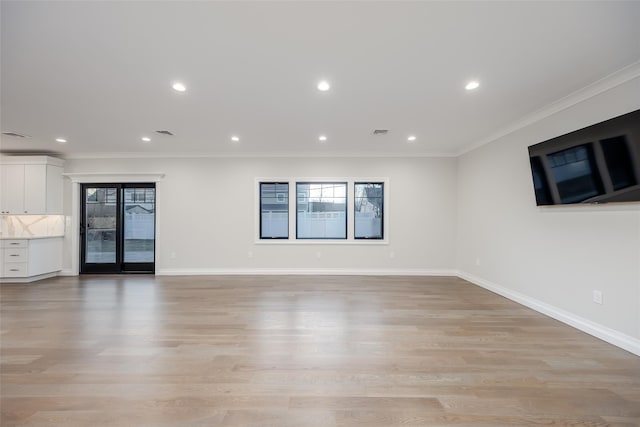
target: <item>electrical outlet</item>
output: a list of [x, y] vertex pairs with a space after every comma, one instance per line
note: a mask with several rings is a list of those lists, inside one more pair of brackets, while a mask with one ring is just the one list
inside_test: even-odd
[[481, 265], [481, 261], [480, 258], [476, 258], [475, 262], [476, 266], [480, 266]]
[[253, 252], [251, 251], [249, 251], [247, 255], [249, 259], [253, 258]]
[[592, 296], [593, 302], [599, 304], [603, 304], [603, 295], [601, 291], [597, 290], [593, 290]]
[[394, 259], [396, 255], [394, 251], [391, 251], [389, 254], [389, 258], [392, 259]]
[[177, 258], [176, 257], [176, 252], [171, 252], [170, 254], [170, 258], [173, 259]]
[[316, 253], [316, 258], [319, 259], [322, 257], [322, 253], [319, 251], [317, 252]]

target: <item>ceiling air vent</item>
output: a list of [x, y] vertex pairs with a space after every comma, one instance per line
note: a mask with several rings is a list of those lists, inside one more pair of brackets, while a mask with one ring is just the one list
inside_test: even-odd
[[21, 134], [20, 134], [13, 132], [2, 132], [3, 135], [14, 137], [22, 138], [26, 138], [29, 136]]
[[389, 131], [390, 130], [384, 129], [375, 129], [373, 132], [374, 135], [386, 135]]
[[164, 135], [172, 136], [175, 135], [171, 132], [167, 130], [156, 130], [156, 133]]

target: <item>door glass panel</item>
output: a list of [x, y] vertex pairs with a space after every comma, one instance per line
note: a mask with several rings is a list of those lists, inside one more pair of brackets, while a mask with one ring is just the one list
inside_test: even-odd
[[117, 188], [87, 188], [85, 196], [86, 210], [86, 219], [85, 217], [86, 231], [85, 236], [86, 254], [85, 263], [116, 263], [116, 234], [117, 212]]
[[124, 188], [124, 262], [138, 263], [145, 262], [154, 262], [155, 222], [155, 188]]

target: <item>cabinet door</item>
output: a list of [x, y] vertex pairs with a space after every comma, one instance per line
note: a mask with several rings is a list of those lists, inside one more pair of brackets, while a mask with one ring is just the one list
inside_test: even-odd
[[24, 213], [24, 181], [25, 165], [2, 165], [0, 168], [1, 187], [0, 204], [0, 212], [7, 214], [20, 214]]
[[32, 276], [59, 271], [62, 269], [62, 252], [63, 238], [44, 238], [42, 239], [34, 239], [29, 241], [28, 258], [28, 276]]
[[25, 213], [34, 214], [46, 214], [46, 199], [47, 195], [46, 180], [47, 176], [46, 165], [25, 165], [24, 173], [25, 205], [24, 209]]
[[46, 165], [46, 214], [63, 214], [63, 176], [62, 178], [63, 168], [51, 165]]

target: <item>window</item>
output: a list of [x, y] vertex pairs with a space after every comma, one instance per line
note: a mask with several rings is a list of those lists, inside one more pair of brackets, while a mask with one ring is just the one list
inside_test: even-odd
[[326, 244], [365, 245], [388, 244], [388, 205], [387, 201], [389, 185], [387, 177], [370, 177], [359, 178], [331, 178], [317, 179], [313, 177], [308, 178], [268, 177], [256, 178], [254, 227], [256, 243], [268, 245], [295, 244], [307, 245]]
[[355, 202], [354, 207], [355, 217], [354, 228], [354, 239], [383, 239], [383, 217], [384, 183], [372, 183], [356, 182], [354, 185]]
[[547, 179], [541, 158], [538, 156], [530, 157], [530, 163], [531, 163], [534, 186], [535, 194], [537, 205], [553, 205], [553, 200], [549, 188]]
[[631, 160], [631, 154], [627, 142], [626, 136], [618, 136], [600, 141], [607, 166], [614, 190], [623, 189], [637, 184], [634, 173], [634, 169]]
[[289, 185], [287, 182], [260, 182], [260, 239], [288, 239]]
[[296, 235], [297, 239], [347, 239], [347, 182], [309, 182], [307, 183], [296, 183], [297, 205], [297, 212]]
[[557, 185], [558, 190], [560, 197], [562, 203], [578, 203], [598, 195], [603, 194], [603, 191], [599, 173], [595, 163], [591, 144], [585, 144], [547, 155], [550, 164], [552, 173]]
[[90, 188], [87, 190], [86, 201], [88, 203], [99, 203], [109, 205], [114, 205], [117, 200], [117, 193], [116, 189], [112, 188]]

